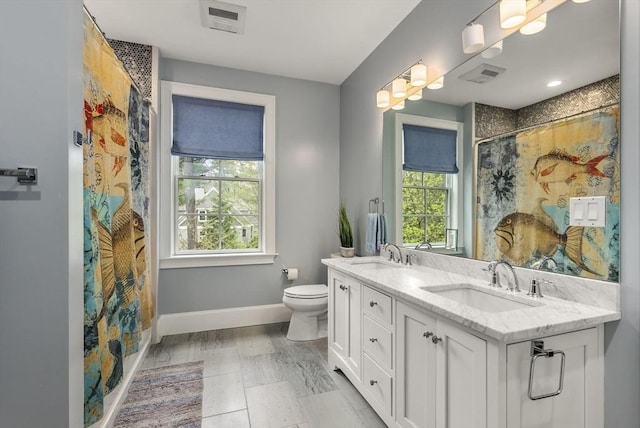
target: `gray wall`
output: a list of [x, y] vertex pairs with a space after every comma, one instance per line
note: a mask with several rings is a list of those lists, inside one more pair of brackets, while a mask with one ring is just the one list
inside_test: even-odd
[[[391, 79], [419, 59], [446, 72], [464, 60], [459, 33], [466, 23], [494, 1], [488, 0], [473, 2], [454, 0], [443, 2], [434, 0], [421, 2], [413, 11], [341, 86], [341, 148], [340, 152], [341, 170], [340, 196], [359, 217], [357, 241], [362, 252], [364, 248], [364, 233], [368, 199], [382, 192], [382, 139], [383, 115], [375, 106], [375, 93]], [[640, 174], [640, 131], [638, 122], [640, 89], [639, 81], [638, 47], [640, 14], [638, 0], [622, 0], [622, 55], [621, 88], [622, 92], [621, 143], [622, 157], [621, 216], [623, 235], [621, 239], [621, 261], [622, 321], [607, 324], [605, 342], [605, 427], [637, 427], [640, 415], [640, 265], [637, 258], [640, 253], [640, 227], [638, 223]], [[486, 37], [487, 46], [496, 40]]]
[[[82, 129], [82, 0], [71, 0], [63, 2], [3, 0], [0, 5], [0, 169], [35, 165], [39, 170], [39, 183], [29, 189], [17, 185], [15, 178], [0, 177], [0, 427], [52, 427], [57, 428], [82, 426], [83, 385], [82, 380], [83, 303], [82, 284], [83, 261], [82, 234], [82, 149], [71, 144], [71, 129]], [[15, 197], [23, 198], [32, 195], [36, 200], [6, 200]]]
[[[316, 283], [326, 283], [326, 271], [319, 261], [340, 248], [336, 232], [337, 211], [339, 202], [339, 86], [167, 59], [163, 59], [160, 65], [160, 78], [165, 80], [267, 94], [276, 96], [276, 250], [279, 254], [273, 265], [167, 269], [160, 270], [158, 298], [160, 314], [240, 307], [280, 303], [284, 288], [293, 285]], [[300, 276], [296, 281], [288, 282], [281, 272], [283, 266], [300, 268]]]

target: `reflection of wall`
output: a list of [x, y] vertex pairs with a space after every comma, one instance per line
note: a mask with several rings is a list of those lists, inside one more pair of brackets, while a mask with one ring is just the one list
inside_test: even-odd
[[620, 82], [619, 75], [611, 77], [557, 96], [516, 110], [512, 110], [480, 104], [476, 104], [476, 139], [484, 139], [556, 120], [616, 103], [620, 101]]
[[146, 98], [151, 98], [152, 78], [152, 46], [128, 42], [112, 39], [108, 39], [108, 43], [114, 50], [118, 59], [120, 59], [133, 80], [139, 88], [142, 95]]

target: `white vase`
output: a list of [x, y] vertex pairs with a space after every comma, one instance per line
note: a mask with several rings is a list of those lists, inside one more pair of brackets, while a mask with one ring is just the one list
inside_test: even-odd
[[352, 247], [342, 247], [341, 245], [340, 250], [340, 255], [343, 257], [353, 257], [354, 255], [354, 248]]

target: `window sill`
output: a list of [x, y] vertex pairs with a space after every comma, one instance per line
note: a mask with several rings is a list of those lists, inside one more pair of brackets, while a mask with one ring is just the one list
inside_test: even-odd
[[257, 253], [253, 254], [228, 254], [206, 255], [185, 255], [173, 256], [169, 258], [160, 259], [159, 264], [160, 269], [186, 268], [203, 267], [226, 266], [256, 265], [263, 264], [273, 264], [277, 253]]

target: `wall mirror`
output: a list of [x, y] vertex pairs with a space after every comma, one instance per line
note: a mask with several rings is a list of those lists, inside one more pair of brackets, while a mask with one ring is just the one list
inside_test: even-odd
[[[619, 25], [619, 5], [617, 1], [596, 0], [586, 3], [565, 2], [548, 12], [546, 28], [542, 32], [528, 36], [515, 32], [502, 41], [502, 52], [494, 57], [480, 53], [446, 74], [443, 88], [436, 90], [423, 89], [423, 100], [407, 102], [404, 111], [385, 111], [383, 130], [383, 197], [385, 202], [390, 242], [400, 243], [402, 231], [402, 177], [399, 123], [406, 119], [424, 117], [432, 120], [463, 124], [463, 147], [459, 154], [462, 193], [454, 224], [448, 224], [447, 228], [459, 229], [456, 255], [485, 260], [504, 258], [524, 267], [536, 268], [545, 255], [555, 250], [534, 248], [524, 255], [509, 254], [503, 257], [484, 251], [478, 240], [489, 242], [495, 247], [501, 245], [495, 238], [497, 225], [482, 222], [482, 203], [489, 204], [482, 194], [482, 167], [490, 153], [502, 150], [499, 139], [541, 126], [567, 121], [609, 107], [619, 109], [619, 72], [620, 68]], [[552, 224], [553, 210], [561, 199], [568, 204], [569, 197], [581, 196], [580, 190], [566, 191], [568, 185], [575, 186], [576, 178], [587, 180], [590, 186], [602, 177], [606, 181], [619, 173], [619, 159], [591, 152], [580, 145], [580, 154], [556, 149], [536, 154], [538, 158], [555, 154], [580, 169], [591, 161], [597, 169], [588, 174], [578, 171], [552, 183], [545, 183], [539, 172], [525, 184], [521, 183], [521, 194], [535, 188], [535, 197], [526, 214], [540, 218], [547, 224]], [[610, 229], [594, 230], [595, 237], [584, 233], [584, 258], [576, 257], [566, 245], [568, 210], [563, 210], [565, 218], [556, 218], [553, 232], [558, 240], [554, 257], [561, 266], [542, 266], [546, 270], [617, 282], [618, 253], [614, 253], [615, 263], [595, 268], [589, 261], [608, 257], [602, 248], [615, 246], [620, 232], [616, 221], [614, 238]], [[505, 129], [505, 118], [513, 112], [526, 112], [530, 117], [541, 116], [533, 124], [525, 121]], [[484, 83], [477, 83], [469, 80], [484, 80], [485, 69], [498, 70], [498, 74]], [[526, 167], [526, 175], [535, 175], [533, 163]], [[551, 80], [560, 80], [561, 84], [554, 87], [546, 87]], [[561, 98], [563, 104], [560, 108], [552, 102]], [[508, 247], [497, 247], [508, 254]], [[609, 223], [615, 221], [615, 216], [610, 216]]]

